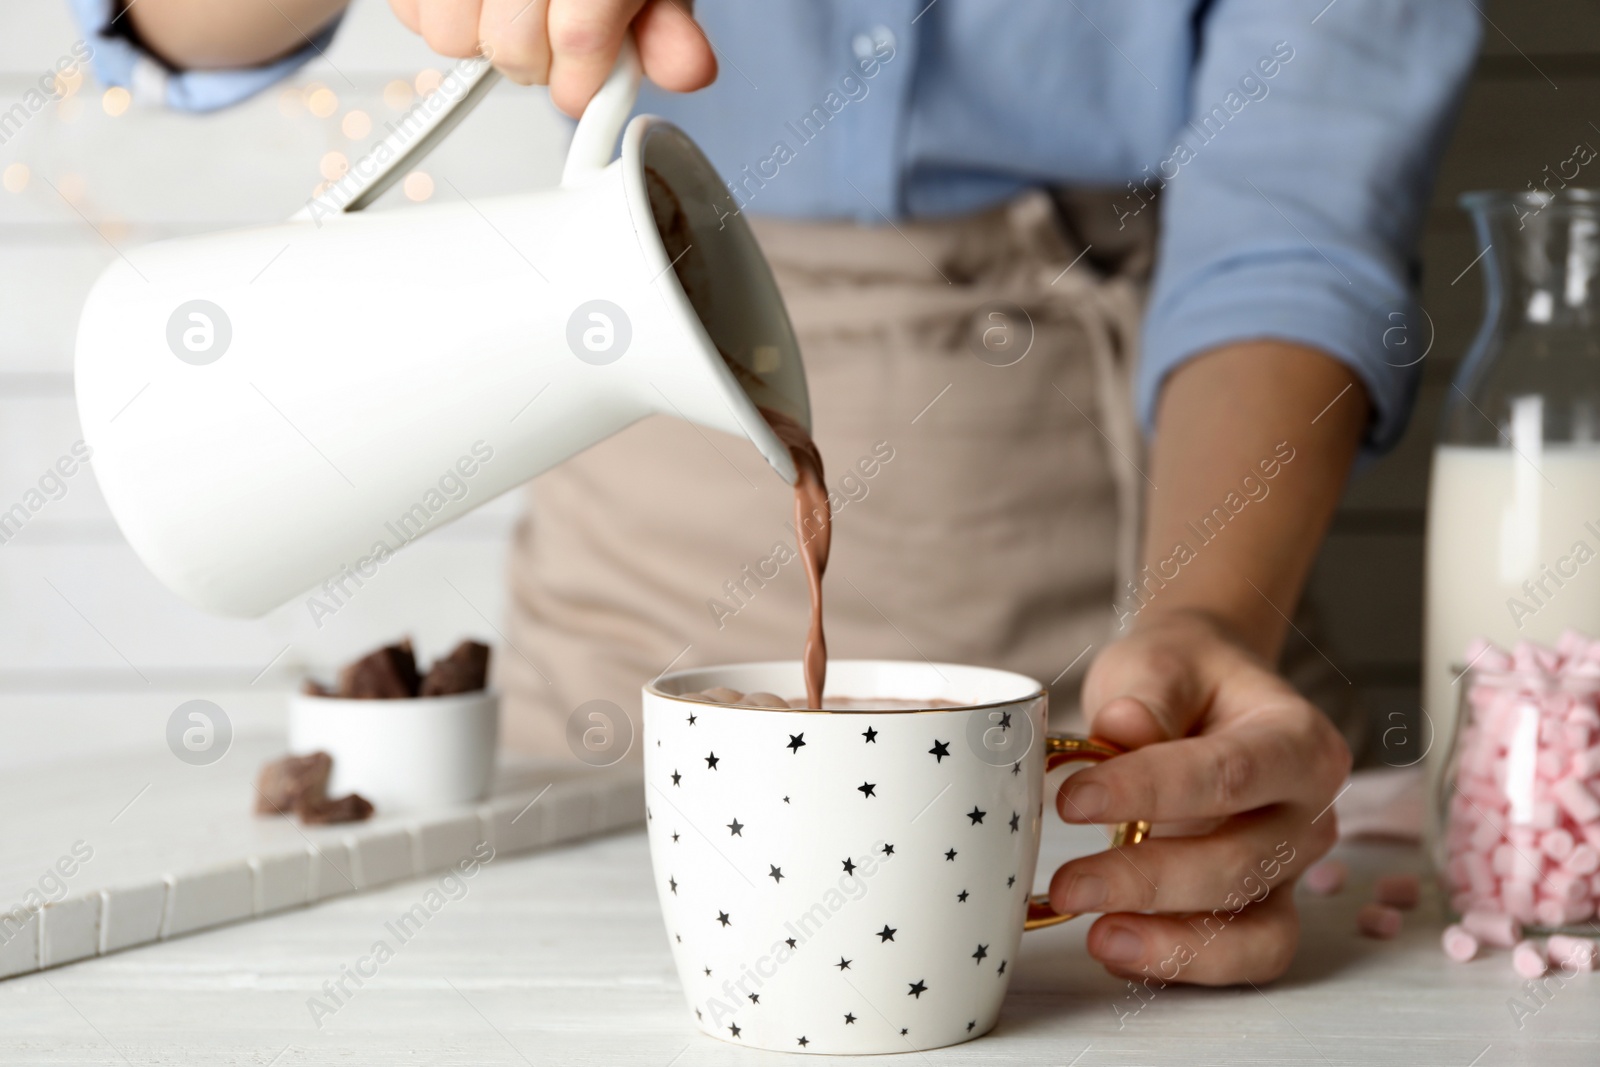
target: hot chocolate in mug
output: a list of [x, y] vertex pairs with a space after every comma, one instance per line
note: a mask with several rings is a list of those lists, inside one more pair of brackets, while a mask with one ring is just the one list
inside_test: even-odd
[[[948, 664], [834, 660], [829, 663], [829, 691], [854, 700], [849, 710], [780, 709], [714, 703], [690, 695], [717, 686], [794, 698], [805, 692], [800, 663], [782, 662], [690, 669], [661, 677], [642, 691], [648, 835], [654, 873], [676, 969], [700, 1030], [724, 1040], [773, 1051], [850, 1054], [902, 1052], [946, 1046], [982, 1035], [996, 1023], [1024, 930], [1069, 919], [1030, 895], [1039, 848], [1046, 771], [1067, 762], [1104, 760], [1120, 751], [1102, 741], [1047, 735], [1047, 693], [1036, 680], [1006, 671]], [[1118, 826], [1113, 844], [1137, 844], [1149, 831], [1147, 822]]]

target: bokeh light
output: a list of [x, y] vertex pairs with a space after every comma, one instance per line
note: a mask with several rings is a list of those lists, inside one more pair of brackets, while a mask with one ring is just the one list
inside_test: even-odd
[[10, 193], [17, 194], [25, 191], [29, 184], [32, 173], [26, 164], [19, 162], [14, 162], [0, 171], [0, 186]]
[[313, 115], [319, 118], [327, 118], [334, 114], [338, 107], [338, 98], [331, 90], [324, 86], [318, 86], [309, 90], [306, 99], [307, 107]]
[[59, 99], [64, 99], [72, 97], [82, 85], [84, 80], [83, 70], [79, 67], [75, 66], [65, 71], [57, 73], [54, 78], [55, 91]]
[[411, 104], [414, 94], [411, 84], [403, 80], [397, 79], [389, 82], [385, 87], [383, 93], [384, 103], [390, 108], [396, 110], [403, 110]]
[[403, 186], [404, 195], [413, 202], [422, 202], [431, 198], [435, 189], [434, 181], [428, 173], [417, 169], [408, 174], [404, 179]]
[[73, 172], [68, 172], [61, 175], [56, 182], [56, 187], [62, 197], [72, 204], [77, 205], [83, 201], [86, 195], [87, 183], [81, 175]]
[[416, 91], [420, 96], [426, 97], [436, 90], [442, 82], [443, 74], [435, 68], [425, 68], [417, 74], [414, 83]]
[[105, 90], [102, 96], [102, 107], [107, 116], [118, 117], [127, 112], [132, 102], [132, 97], [128, 90], [119, 86], [114, 86]]
[[364, 139], [372, 132], [372, 122], [369, 116], [364, 110], [354, 109], [346, 113], [341, 123], [341, 129], [344, 136], [352, 140], [357, 141]]
[[338, 151], [330, 151], [323, 156], [320, 162], [319, 171], [323, 178], [330, 182], [335, 181], [342, 177], [349, 170], [349, 161], [343, 153]]

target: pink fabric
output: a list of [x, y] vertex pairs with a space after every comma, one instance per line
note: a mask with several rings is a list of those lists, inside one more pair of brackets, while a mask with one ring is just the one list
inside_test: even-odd
[[1407, 768], [1384, 768], [1359, 771], [1354, 774], [1335, 804], [1342, 839], [1374, 838], [1414, 842], [1420, 841], [1425, 809], [1423, 769], [1419, 766]]

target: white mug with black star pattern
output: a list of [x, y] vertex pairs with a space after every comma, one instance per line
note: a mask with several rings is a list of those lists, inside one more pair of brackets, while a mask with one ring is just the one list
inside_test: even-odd
[[[836, 660], [829, 663], [829, 693], [865, 700], [917, 701], [924, 709], [823, 711], [718, 704], [684, 697], [716, 686], [795, 697], [805, 691], [799, 662], [700, 668], [662, 676], [642, 692], [648, 838], [666, 929], [682, 986], [701, 1030], [724, 1040], [774, 1051], [859, 1054], [931, 1049], [979, 1037], [996, 1024], [1023, 930], [1064, 920], [1030, 895], [1039, 846], [1045, 772], [1061, 763], [1109, 758], [1118, 750], [1097, 741], [1046, 736], [1046, 691], [1036, 680], [1004, 671], [948, 664]], [[1124, 824], [1114, 842], [1135, 843], [1149, 830], [1147, 824]]]

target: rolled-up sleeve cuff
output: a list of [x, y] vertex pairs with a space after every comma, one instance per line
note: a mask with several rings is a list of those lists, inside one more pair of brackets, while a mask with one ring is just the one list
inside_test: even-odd
[[[1381, 296], [1359, 280], [1347, 284], [1326, 261], [1276, 260], [1239, 265], [1218, 273], [1152, 308], [1145, 325], [1137, 394], [1140, 419], [1147, 433], [1153, 432], [1156, 407], [1165, 378], [1186, 360], [1231, 343], [1268, 339], [1297, 343], [1317, 349], [1349, 366], [1363, 384], [1372, 408], [1362, 456], [1369, 461], [1394, 445], [1405, 431], [1423, 360], [1432, 339], [1432, 325], [1408, 295]], [[1338, 402], [1361, 402], [1346, 394]]]
[[181, 111], [204, 112], [228, 107], [243, 101], [281, 81], [327, 48], [338, 26], [339, 18], [310, 36], [304, 48], [269, 65], [237, 70], [174, 71], [168, 68], [140, 48], [115, 21], [117, 12], [116, 0], [69, 0], [71, 9], [92, 51], [91, 63], [96, 77], [104, 85], [128, 88], [139, 106], [162, 106]]

